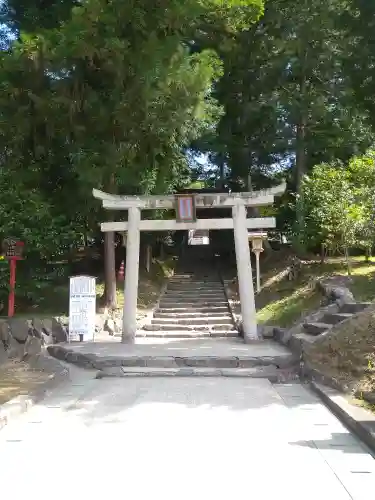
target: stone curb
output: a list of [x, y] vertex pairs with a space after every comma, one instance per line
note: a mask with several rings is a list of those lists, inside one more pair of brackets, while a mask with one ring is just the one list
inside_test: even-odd
[[352, 405], [348, 402], [341, 392], [329, 387], [324, 386], [316, 382], [312, 381], [309, 385], [313, 391], [317, 394], [331, 411], [351, 430], [357, 435], [357, 437], [365, 443], [371, 451], [375, 454], [375, 415], [371, 413], [363, 408]]
[[301, 368], [301, 378], [308, 382], [313, 382], [337, 391], [342, 394], [349, 394], [353, 391], [355, 384], [353, 386], [345, 385], [333, 378], [325, 375], [316, 369], [311, 367], [305, 360]]
[[50, 355], [61, 361], [65, 361], [86, 369], [95, 369], [99, 370], [111, 367], [126, 367], [153, 368], [157, 367], [168, 368], [198, 367], [203, 368], [247, 368], [261, 366], [274, 365], [281, 369], [296, 367], [297, 362], [296, 358], [291, 354], [288, 356], [265, 356], [261, 357], [241, 356], [163, 356], [138, 355], [121, 357], [112, 356], [100, 357], [91, 353], [81, 353], [65, 347], [61, 345], [54, 345], [47, 348]]
[[26, 412], [32, 407], [45, 398], [53, 390], [57, 388], [62, 382], [66, 381], [69, 375], [69, 370], [61, 363], [57, 360], [47, 356], [44, 354], [40, 354], [30, 361], [30, 366], [33, 368], [49, 372], [51, 372], [51, 378], [34, 390], [30, 391], [28, 395], [21, 395], [14, 398], [0, 406], [0, 430], [17, 417]]
[[205, 367], [153, 368], [138, 368], [116, 367], [109, 368], [98, 371], [95, 379], [110, 378], [119, 378], [124, 377], [128, 378], [135, 377], [210, 377], [243, 378], [258, 378], [267, 379], [274, 384], [292, 382], [298, 380], [298, 375], [294, 370], [290, 369], [287, 370], [279, 369], [272, 365], [267, 366], [248, 368], [223, 368]]

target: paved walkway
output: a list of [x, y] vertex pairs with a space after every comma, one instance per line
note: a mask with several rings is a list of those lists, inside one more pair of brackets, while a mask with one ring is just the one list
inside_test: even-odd
[[119, 339], [106, 341], [88, 342], [81, 343], [75, 342], [64, 344], [65, 347], [83, 353], [93, 353], [99, 356], [115, 356], [119, 357], [128, 356], [181, 356], [185, 355], [194, 356], [198, 356], [202, 355], [219, 357], [238, 356], [249, 356], [253, 357], [274, 356], [281, 356], [290, 357], [290, 350], [272, 340], [263, 340], [257, 343], [245, 344], [241, 338], [209, 339], [203, 339], [143, 338], [138, 338], [134, 345], [120, 343]]
[[190, 378], [184, 379], [114, 379], [94, 380], [92, 374], [73, 370], [72, 383], [62, 387], [38, 406], [0, 432], [0, 466], [2, 482], [1, 488], [4, 498], [28, 498], [31, 494], [41, 500], [75, 498], [103, 499], [126, 498], [133, 500], [159, 499], [220, 500], [253, 498], [258, 499], [315, 500], [370, 499], [375, 491], [375, 461], [360, 444], [314, 396], [300, 385], [282, 385], [273, 387], [267, 380]]

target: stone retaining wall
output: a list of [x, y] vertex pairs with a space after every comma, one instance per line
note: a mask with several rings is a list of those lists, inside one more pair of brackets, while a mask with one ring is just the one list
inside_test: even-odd
[[63, 318], [54, 317], [50, 318], [37, 318], [29, 319], [28, 318], [8, 318], [0, 319], [0, 364], [4, 359], [15, 358], [25, 359], [25, 357], [37, 355], [42, 351], [42, 346], [67, 341], [68, 332], [66, 322]]

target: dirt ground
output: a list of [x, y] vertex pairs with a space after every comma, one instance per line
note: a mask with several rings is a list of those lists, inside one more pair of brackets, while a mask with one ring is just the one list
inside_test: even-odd
[[306, 353], [308, 363], [325, 375], [333, 378], [343, 386], [357, 394], [361, 400], [361, 394], [371, 393], [375, 393], [375, 304], [354, 317], [350, 321], [344, 322], [336, 333], [329, 336], [324, 342], [316, 344], [309, 348]]
[[27, 394], [48, 380], [52, 376], [45, 372], [30, 369], [27, 363], [14, 360], [8, 361], [0, 365], [0, 405], [8, 401], [17, 396]]

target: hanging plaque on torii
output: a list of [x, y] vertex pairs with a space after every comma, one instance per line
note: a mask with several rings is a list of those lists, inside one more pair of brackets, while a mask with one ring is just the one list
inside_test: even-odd
[[176, 222], [196, 222], [196, 212], [195, 199], [194, 195], [188, 194], [179, 195], [175, 195], [176, 205]]

